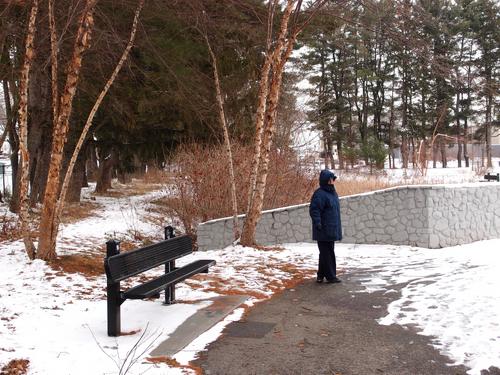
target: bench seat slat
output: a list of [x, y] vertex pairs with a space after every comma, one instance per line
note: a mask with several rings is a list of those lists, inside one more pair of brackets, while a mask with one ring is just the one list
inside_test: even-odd
[[145, 271], [179, 258], [192, 252], [192, 242], [190, 236], [185, 235], [176, 237], [151, 245], [142, 248], [112, 256], [105, 259], [105, 267], [108, 278], [114, 282], [117, 282]]
[[208, 267], [215, 264], [215, 260], [198, 260], [175, 270], [169, 273], [145, 283], [132, 288], [123, 293], [123, 299], [141, 299], [148, 298], [160, 292], [170, 285], [175, 284], [198, 273], [208, 270]]

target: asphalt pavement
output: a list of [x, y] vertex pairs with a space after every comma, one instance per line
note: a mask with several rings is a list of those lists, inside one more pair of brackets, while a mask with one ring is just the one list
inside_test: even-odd
[[[432, 338], [419, 335], [414, 327], [402, 327], [398, 325], [384, 326], [378, 324], [376, 320], [386, 314], [388, 304], [399, 297], [398, 293], [364, 292], [358, 280], [365, 275], [361, 271], [342, 276], [342, 284], [318, 284], [312, 279], [292, 289], [288, 289], [278, 295], [251, 308], [243, 320], [229, 324], [219, 339], [211, 344], [195, 363], [207, 375], [303, 375], [307, 374], [350, 375], [459, 375], [466, 374], [467, 368], [463, 366], [452, 366], [450, 360], [431, 346]], [[404, 285], [394, 288], [400, 290]]]

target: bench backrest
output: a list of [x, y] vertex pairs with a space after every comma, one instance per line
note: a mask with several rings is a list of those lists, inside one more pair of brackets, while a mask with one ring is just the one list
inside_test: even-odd
[[489, 180], [494, 180], [498, 181], [500, 180], [499, 178], [499, 174], [497, 173], [496, 175], [488, 173], [487, 175], [484, 175], [484, 179]]
[[105, 258], [105, 268], [108, 279], [117, 282], [138, 274], [186, 255], [193, 251], [191, 238], [186, 235], [176, 237], [141, 248], [115, 255]]

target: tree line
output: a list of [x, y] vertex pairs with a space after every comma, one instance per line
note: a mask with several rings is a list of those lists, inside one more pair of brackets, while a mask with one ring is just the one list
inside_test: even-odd
[[[312, 85], [309, 118], [322, 134], [326, 164], [335, 167], [332, 151], [336, 148], [338, 155], [337, 168], [350, 167], [359, 157], [382, 167], [388, 153], [390, 165], [394, 166], [391, 150], [400, 147], [403, 167], [432, 158], [435, 168], [438, 158], [446, 168], [446, 144], [453, 143], [458, 145], [457, 158], [459, 166], [470, 164], [469, 144], [476, 142], [484, 143], [487, 168], [492, 166], [491, 142], [492, 132], [498, 131], [500, 123], [499, 100], [500, 22], [498, 2], [491, 0], [405, 0], [401, 1], [382, 0], [357, 2], [339, 12], [337, 8], [326, 6], [321, 16], [317, 17], [303, 40], [305, 53], [301, 56], [302, 68], [307, 72]], [[474, 125], [474, 132], [469, 128]]]
[[[487, 164], [491, 167], [491, 135], [498, 123], [499, 6], [492, 0], [426, 1], [269, 0], [201, 0], [186, 2], [131, 0], [112, 2], [93, 0], [5, 0], [0, 3], [0, 75], [6, 119], [0, 140], [10, 142], [13, 176], [10, 209], [19, 214], [26, 249], [31, 258], [53, 259], [61, 212], [66, 201], [79, 201], [81, 189], [89, 180], [96, 181], [96, 191], [106, 192], [114, 176], [125, 182], [133, 171], [165, 166], [178, 145], [188, 142], [203, 144], [225, 144], [227, 167], [234, 180], [231, 145], [237, 141], [253, 149], [245, 208], [237, 206], [235, 182], [231, 191], [235, 235], [245, 245], [255, 244], [255, 229], [263, 207], [271, 151], [289, 147], [294, 106], [293, 75], [284, 71], [295, 47], [304, 47], [305, 53], [295, 60], [301, 76], [307, 75], [312, 86], [309, 117], [323, 136], [327, 167], [345, 168], [362, 158], [375, 167], [383, 164], [388, 150], [401, 149], [403, 166], [427, 158], [428, 148], [446, 164], [446, 142], [451, 139], [458, 144], [458, 163], [469, 163], [468, 145], [476, 138], [486, 144]], [[236, 215], [239, 211], [247, 214], [240, 232]], [[468, 131], [471, 124], [479, 125], [474, 136]], [[41, 204], [39, 218], [30, 208]], [[333, 158], [334, 145], [338, 153], [337, 163]]]
[[[260, 215], [269, 167], [269, 158], [276, 132], [276, 121], [283, 84], [284, 68], [293, 50], [298, 36], [327, 1], [317, 0], [304, 3], [300, 0], [277, 1], [239, 0], [182, 2], [133, 0], [110, 2], [95, 0], [10, 0], [1, 3], [0, 68], [6, 114], [5, 135], [12, 149], [13, 191], [9, 207], [18, 214], [28, 257], [49, 260], [56, 258], [56, 241], [62, 209], [67, 200], [79, 200], [81, 188], [93, 174], [97, 180], [96, 190], [105, 191], [114, 172], [126, 179], [127, 172], [153, 164], [162, 167], [175, 147], [185, 141], [204, 142], [219, 142], [222, 134], [228, 140], [228, 127], [232, 138], [254, 145], [247, 214], [242, 230], [241, 242], [248, 245], [255, 244], [255, 227]], [[30, 209], [38, 204], [42, 207], [39, 215]]]

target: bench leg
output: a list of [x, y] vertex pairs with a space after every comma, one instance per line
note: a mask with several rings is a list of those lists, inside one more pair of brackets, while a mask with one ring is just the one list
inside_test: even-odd
[[[175, 303], [175, 285], [173, 284], [165, 288], [165, 304], [169, 305]], [[172, 261], [165, 264], [165, 272], [168, 273], [174, 270], [175, 268], [175, 261]]]
[[[121, 325], [120, 306], [122, 302], [120, 294], [120, 282], [113, 282], [108, 279], [107, 282], [107, 314], [108, 332], [108, 336], [119, 336], [121, 332]], [[115, 240], [110, 240], [106, 242], [106, 258], [116, 255], [120, 253], [120, 242]]]
[[113, 284], [107, 284], [107, 310], [108, 332], [108, 336], [119, 336], [121, 332], [121, 311], [120, 307], [121, 303], [120, 296], [120, 283]]

